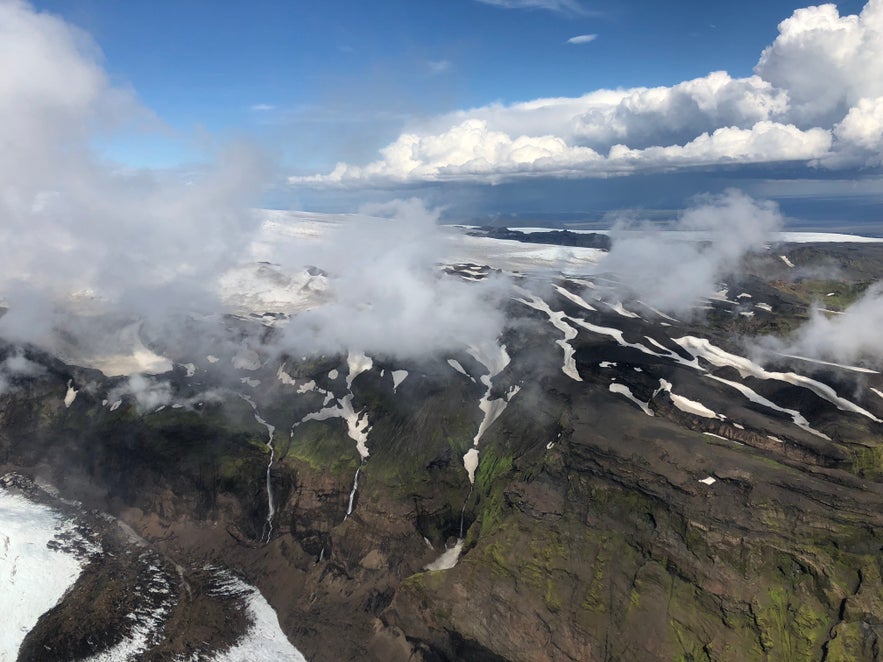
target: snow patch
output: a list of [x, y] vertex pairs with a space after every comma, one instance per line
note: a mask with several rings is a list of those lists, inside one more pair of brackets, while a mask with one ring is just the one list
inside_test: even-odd
[[553, 312], [547, 303], [538, 297], [531, 295], [525, 291], [524, 294], [530, 298], [515, 300], [546, 314], [549, 320], [555, 328], [563, 333], [565, 339], [555, 341], [564, 350], [564, 363], [561, 371], [576, 381], [582, 381], [577, 369], [574, 356], [576, 352], [570, 342], [577, 337], [578, 331], [563, 320], [568, 319], [564, 312]]
[[283, 384], [292, 386], [296, 386], [296, 379], [292, 378], [288, 373], [284, 371], [281, 365], [278, 370], [276, 375], [278, 380]]
[[587, 302], [580, 296], [572, 293], [566, 289], [558, 285], [555, 285], [555, 290], [562, 296], [579, 306], [588, 311], [596, 311], [597, 309]]
[[470, 484], [474, 484], [475, 474], [479, 460], [479, 452], [477, 448], [471, 448], [463, 455], [463, 463], [469, 478]]
[[475, 380], [467, 373], [458, 360], [454, 359], [447, 359], [447, 363], [455, 370], [468, 378], [474, 382]]
[[743, 384], [712, 375], [708, 375], [709, 378], [729, 386], [737, 390], [750, 401], [791, 416], [794, 424], [812, 434], [826, 440], [830, 441], [830, 437], [812, 428], [799, 411], [781, 407]]
[[609, 390], [614, 393], [620, 394], [622, 395], [635, 404], [648, 416], [654, 416], [654, 412], [649, 408], [648, 403], [645, 403], [637, 399], [632, 393], [629, 387], [625, 385], [616, 383], [609, 384]]
[[437, 571], [450, 569], [456, 566], [464, 544], [464, 539], [458, 539], [455, 545], [448, 549], [443, 553], [434, 561], [423, 567], [428, 571]]
[[617, 301], [616, 303], [612, 304], [605, 302], [613, 311], [622, 316], [629, 318], [633, 318], [640, 319], [640, 316], [624, 308], [621, 302]]
[[393, 378], [393, 382], [394, 394], [397, 390], [397, 389], [406, 378], [409, 374], [407, 370], [394, 370], [391, 373]]
[[72, 379], [69, 379], [67, 383], [67, 390], [64, 399], [64, 404], [67, 409], [72, 405], [76, 398], [79, 390], [74, 389], [72, 385]]
[[668, 393], [675, 407], [684, 412], [702, 417], [723, 419], [725, 417], [708, 408], [701, 403], [676, 394], [672, 390], [672, 384], [664, 379], [660, 379], [660, 386], [656, 392], [664, 391]]
[[353, 381], [362, 373], [370, 370], [373, 366], [373, 359], [360, 352], [349, 352], [347, 359], [349, 372], [346, 380], [347, 388], [351, 389]]
[[699, 482], [709, 486], [717, 482], [715, 478], [709, 476], [707, 477], [698, 481]]

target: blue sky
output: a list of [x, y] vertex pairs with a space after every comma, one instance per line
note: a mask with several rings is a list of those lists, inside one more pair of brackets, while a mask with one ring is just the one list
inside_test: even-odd
[[[876, 105], [883, 89], [867, 79], [867, 63], [848, 63], [831, 74], [825, 61], [807, 63], [800, 48], [818, 52], [841, 26], [829, 13], [794, 17], [795, 40], [781, 39], [776, 26], [807, 3], [777, 0], [757, 2], [661, 2], [650, 0], [588, 3], [581, 0], [422, 0], [294, 2], [170, 1], [55, 0], [34, 2], [34, 8], [54, 13], [88, 33], [104, 54], [100, 64], [114, 87], [133, 89], [139, 104], [155, 115], [153, 121], [96, 142], [105, 154], [132, 167], [174, 168], [201, 162], [212, 146], [242, 137], [269, 150], [292, 182], [276, 186], [268, 199], [275, 204], [335, 209], [357, 206], [359, 201], [417, 193], [468, 216], [518, 213], [513, 197], [530, 213], [575, 214], [588, 210], [599, 213], [622, 207], [677, 208], [692, 194], [736, 184], [778, 195], [769, 182], [792, 180], [780, 200], [810, 219], [814, 206], [805, 204], [818, 179], [841, 181], [825, 197], [847, 202], [856, 198], [852, 180], [865, 180], [855, 218], [867, 214], [868, 200], [883, 198], [883, 188], [873, 184], [880, 171]], [[638, 92], [600, 101], [588, 100], [546, 118], [512, 105], [542, 99], [579, 98], [598, 89], [662, 88], [662, 100]], [[857, 44], [879, 43], [882, 11], [866, 11], [850, 37]], [[826, 106], [811, 103], [813, 67], [844, 91]], [[417, 136], [416, 157], [404, 164], [380, 153], [383, 148], [408, 143], [403, 136]], [[732, 126], [746, 146], [727, 152], [735, 137], [724, 133], [710, 146], [697, 139]], [[855, 0], [836, 3], [841, 19], [863, 11], [866, 2]], [[684, 81], [704, 79], [717, 70], [730, 76], [679, 90]], [[778, 43], [759, 77], [751, 78], [765, 48]], [[339, 161], [349, 168], [328, 179]], [[849, 127], [836, 132], [855, 108]], [[609, 152], [617, 144], [632, 151]], [[588, 34], [581, 44], [567, 41]]]

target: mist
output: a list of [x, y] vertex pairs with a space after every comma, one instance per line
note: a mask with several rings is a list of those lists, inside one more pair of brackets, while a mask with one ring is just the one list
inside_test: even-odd
[[481, 282], [468, 282], [442, 274], [439, 265], [449, 258], [447, 240], [437, 224], [440, 210], [428, 210], [420, 200], [412, 199], [364, 206], [356, 217], [342, 227], [331, 242], [322, 243], [310, 251], [315, 263], [329, 273], [330, 299], [325, 304], [297, 314], [284, 329], [283, 345], [332, 353], [354, 349], [369, 353], [412, 358], [494, 341], [502, 330], [504, 321], [499, 305], [508, 290], [508, 279], [495, 276]]
[[611, 232], [612, 245], [609, 254], [597, 265], [598, 272], [614, 273], [620, 284], [614, 288], [617, 295], [627, 299], [638, 299], [658, 309], [677, 314], [690, 314], [700, 300], [717, 292], [722, 278], [738, 269], [740, 262], [748, 253], [763, 249], [783, 223], [783, 218], [775, 202], [754, 199], [741, 191], [731, 189], [721, 194], [699, 196], [690, 207], [683, 212], [673, 226], [663, 228], [624, 219], [617, 222]]
[[[207, 163], [189, 171], [136, 171], [108, 161], [93, 147], [118, 133], [168, 131], [130, 88], [113, 83], [104, 69], [100, 50], [87, 34], [51, 14], [39, 13], [22, 1], [0, 2], [0, 165], [0, 297], [7, 310], [0, 319], [0, 336], [9, 341], [32, 343], [63, 357], [123, 374], [140, 367], [124, 361], [125, 355], [139, 352], [142, 331], [161, 337], [164, 345], [193, 344], [187, 320], [198, 314], [203, 329], [212, 318], [219, 327], [230, 308], [222, 282], [230, 270], [263, 258], [255, 248], [267, 244], [264, 215], [256, 211], [265, 190], [280, 178], [273, 160], [250, 143], [227, 144], [206, 155]], [[293, 274], [312, 264], [327, 272], [327, 305], [295, 313], [269, 351], [344, 352], [348, 349], [411, 357], [495, 339], [503, 325], [496, 305], [503, 287], [494, 283], [474, 284], [440, 276], [437, 263], [445, 258], [445, 242], [436, 225], [438, 214], [414, 199], [367, 207], [319, 243], [299, 240], [271, 246], [274, 265]], [[259, 345], [266, 329], [255, 323], [255, 337], [235, 341], [250, 348]], [[155, 372], [171, 367], [157, 356], [145, 366]], [[234, 342], [221, 330], [205, 339]], [[161, 402], [161, 393], [152, 393], [145, 401]]]
[[883, 326], [883, 283], [877, 282], [868, 289], [862, 297], [841, 314], [829, 315], [816, 308], [811, 309], [809, 321], [796, 330], [789, 338], [782, 339], [770, 336], [756, 339], [759, 350], [801, 356], [850, 365], [860, 364], [883, 368], [883, 345], [880, 341], [880, 330]]

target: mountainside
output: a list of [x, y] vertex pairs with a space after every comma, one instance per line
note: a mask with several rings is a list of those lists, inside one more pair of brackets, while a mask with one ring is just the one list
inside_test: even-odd
[[[405, 358], [359, 352], [295, 355], [277, 350], [288, 316], [273, 306], [275, 288], [324, 301], [326, 273], [314, 268], [292, 280], [264, 263], [253, 277], [266, 286], [247, 314], [226, 316], [222, 340], [196, 315], [173, 343], [148, 326], [136, 332], [140, 355], [165, 358], [170, 370], [152, 376], [112, 377], [29, 346], [3, 345], [0, 361], [28, 369], [7, 370], [0, 406], [0, 470], [7, 486], [79, 519], [102, 553], [82, 554], [84, 570], [56, 607], [45, 613], [21, 643], [20, 659], [72, 659], [113, 649], [150, 621], [137, 659], [207, 659], [239, 643], [258, 618], [247, 607], [252, 584], [275, 611], [284, 634], [308, 660], [611, 660], [878, 659], [883, 622], [883, 539], [883, 376], [868, 364], [849, 365], [769, 351], [756, 359], [744, 339], [767, 334], [782, 336], [809, 320], [813, 301], [842, 310], [883, 275], [883, 249], [877, 244], [789, 244], [746, 259], [727, 284], [687, 315], [663, 313], [638, 298], [620, 300], [609, 286], [616, 274], [575, 271], [526, 275], [510, 267], [503, 331], [493, 343]], [[472, 255], [471, 261], [440, 265], [438, 279], [481, 283], [508, 265]], [[220, 600], [227, 582], [238, 582], [233, 603]], [[281, 648], [265, 650], [266, 659], [279, 659]]]

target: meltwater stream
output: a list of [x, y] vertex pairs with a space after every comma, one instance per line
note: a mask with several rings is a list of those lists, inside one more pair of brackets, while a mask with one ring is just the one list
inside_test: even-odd
[[266, 471], [266, 486], [268, 505], [268, 512], [262, 532], [261, 539], [262, 542], [269, 542], [271, 538], [273, 530], [272, 520], [275, 514], [275, 507], [272, 489], [271, 474], [272, 467], [275, 459], [275, 449], [273, 444], [275, 432], [275, 426], [269, 423], [260, 416], [256, 403], [248, 396], [239, 393], [241, 398], [247, 402], [252, 408], [254, 412], [254, 417], [256, 421], [267, 429], [268, 435], [267, 446], [270, 452], [270, 456]]

